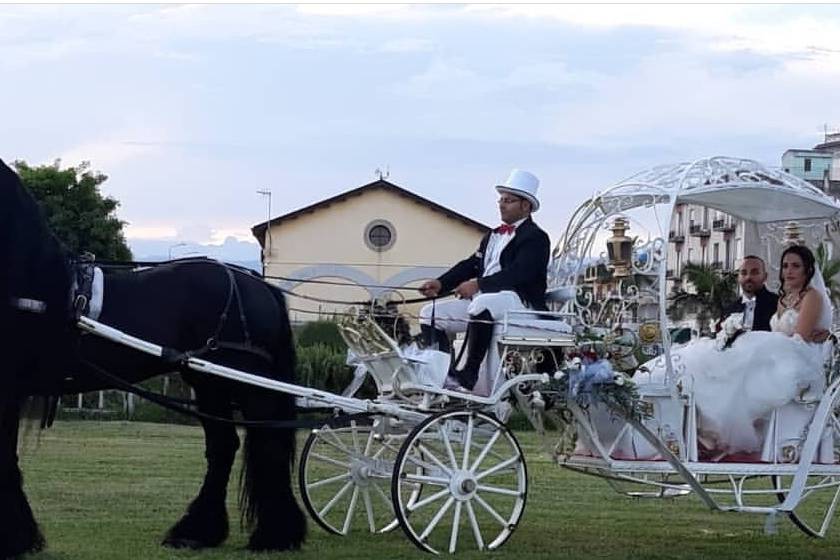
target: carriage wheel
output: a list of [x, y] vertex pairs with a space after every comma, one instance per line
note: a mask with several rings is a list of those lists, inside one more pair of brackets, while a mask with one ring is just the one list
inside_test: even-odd
[[[788, 512], [788, 516], [792, 523], [809, 537], [824, 538], [834, 516], [836, 508], [840, 502], [840, 477], [824, 475], [813, 475], [807, 477], [806, 488], [799, 503], [792, 512]], [[779, 503], [783, 502], [787, 495], [787, 490], [792, 482], [793, 476], [772, 476], [771, 480]]]
[[527, 471], [521, 448], [511, 432], [498, 420], [486, 414], [468, 410], [441, 412], [424, 420], [409, 434], [396, 459], [391, 489], [397, 517], [407, 536], [421, 549], [435, 553], [442, 551], [456, 552], [461, 534], [466, 535], [466, 546], [474, 546], [480, 550], [499, 548], [515, 530], [524, 510], [527, 491]]
[[[824, 538], [840, 502], [840, 476], [829, 474], [809, 474], [806, 478], [804, 491], [799, 502], [792, 511], [788, 512], [788, 516], [792, 523], [807, 535], [816, 538]], [[838, 443], [840, 443], [840, 393], [834, 392], [832, 395], [831, 412], [825, 429], [830, 430], [834, 445], [834, 467], [840, 460], [838, 456]], [[794, 476], [783, 476], [777, 475], [770, 478], [779, 503], [784, 502]]]
[[381, 532], [394, 528], [396, 524], [389, 491], [389, 486], [395, 457], [404, 436], [383, 434], [378, 430], [376, 425], [364, 424], [353, 421], [348, 427], [332, 428], [326, 426], [312, 432], [304, 445], [299, 465], [299, 488], [305, 507], [314, 520], [328, 532], [339, 535], [346, 535], [354, 524], [365, 527], [371, 532]]

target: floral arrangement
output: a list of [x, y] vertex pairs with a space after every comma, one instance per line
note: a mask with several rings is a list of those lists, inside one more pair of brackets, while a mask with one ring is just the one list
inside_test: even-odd
[[555, 373], [552, 388], [560, 401], [558, 405], [562, 407], [564, 403], [573, 400], [584, 409], [594, 402], [600, 402], [623, 417], [629, 417], [641, 420], [647, 416], [647, 410], [641, 403], [636, 386], [631, 377], [620, 371], [614, 369], [611, 354], [601, 340], [594, 339], [590, 337], [579, 341], [577, 349], [567, 355], [560, 371]]
[[721, 329], [716, 336], [716, 346], [718, 350], [725, 350], [731, 346], [737, 337], [746, 332], [743, 322], [743, 313], [733, 313], [726, 318], [721, 325]]

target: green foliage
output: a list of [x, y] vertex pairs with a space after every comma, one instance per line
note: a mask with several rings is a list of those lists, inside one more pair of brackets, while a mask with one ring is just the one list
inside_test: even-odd
[[354, 368], [346, 364], [347, 354], [347, 347], [338, 330], [336, 323], [332, 321], [312, 321], [298, 327], [295, 334], [297, 358], [297, 374], [298, 384], [340, 394], [352, 381]]
[[299, 346], [297, 350], [298, 364], [297, 372], [298, 384], [339, 394], [349, 385], [353, 378], [353, 368], [346, 364], [346, 350], [342, 351], [337, 350], [325, 344], [319, 342], [309, 346]]
[[821, 244], [816, 248], [815, 255], [816, 263], [820, 270], [833, 303], [840, 304], [840, 284], [835, 280], [835, 276], [840, 272], [840, 259], [830, 259], [825, 245]]
[[99, 187], [108, 177], [98, 172], [92, 172], [88, 163], [84, 162], [78, 166], [60, 169], [58, 159], [54, 164], [31, 167], [23, 161], [14, 161], [14, 166], [21, 177], [23, 183], [33, 194], [40, 204], [45, 217], [55, 234], [68, 248], [72, 254], [92, 253], [100, 260], [131, 260], [131, 253], [126, 243], [123, 231], [125, 223], [113, 215], [120, 203], [116, 200], [100, 194]]
[[339, 332], [335, 322], [331, 321], [312, 321], [304, 324], [297, 328], [295, 333], [296, 343], [301, 347], [309, 347], [317, 344], [321, 344], [337, 351], [346, 351], [346, 345]]
[[702, 333], [708, 332], [708, 319], [722, 317], [725, 310], [737, 299], [737, 277], [734, 273], [726, 271], [720, 271], [706, 265], [687, 263], [683, 270], [682, 277], [693, 285], [695, 291], [689, 292], [684, 289], [677, 290], [671, 297], [671, 306], [670, 311], [677, 316], [682, 316], [687, 312], [695, 312], [696, 316], [698, 331]]

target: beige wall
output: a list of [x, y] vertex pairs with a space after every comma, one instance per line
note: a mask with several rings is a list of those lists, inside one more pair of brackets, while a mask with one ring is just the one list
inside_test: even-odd
[[[270, 254], [266, 254], [266, 275], [293, 278], [312, 278], [344, 283], [355, 282], [355, 287], [308, 284], [280, 283], [300, 294], [343, 301], [366, 300], [382, 291], [375, 288], [361, 288], [358, 284], [417, 286], [425, 279], [436, 276], [476, 250], [482, 235], [478, 229], [434, 210], [419, 202], [383, 188], [376, 188], [272, 226], [270, 230]], [[310, 320], [318, 317], [315, 311], [326, 313], [345, 310], [343, 305], [310, 301], [290, 296], [288, 303], [292, 320]], [[395, 232], [395, 241], [390, 248], [382, 252], [375, 251], [365, 243], [366, 225], [375, 220], [388, 220]], [[419, 297], [419, 293], [402, 291], [405, 298]], [[414, 305], [409, 311], [416, 312], [419, 306]]]

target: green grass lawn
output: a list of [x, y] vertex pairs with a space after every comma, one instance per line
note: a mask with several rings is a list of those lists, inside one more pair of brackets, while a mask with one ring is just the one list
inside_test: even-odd
[[[93, 421], [89, 422], [62, 422], [42, 435], [39, 448], [27, 452], [22, 459], [27, 492], [48, 541], [48, 549], [31, 560], [204, 558], [209, 559], [267, 558], [281, 555], [250, 554], [244, 551], [245, 535], [239, 530], [234, 479], [228, 502], [232, 520], [231, 538], [217, 550], [198, 552], [170, 551], [157, 544], [196, 492], [203, 474], [203, 435], [199, 428], [173, 425]], [[780, 520], [778, 535], [768, 536], [763, 533], [763, 516], [712, 513], [694, 497], [671, 500], [638, 500], [618, 496], [601, 480], [561, 470], [541, 454], [536, 437], [530, 433], [518, 434], [528, 460], [530, 486], [527, 508], [518, 530], [501, 550], [491, 553], [468, 552], [458, 555], [469, 558], [507, 558], [515, 556], [531, 558], [840, 558], [840, 529], [830, 534], [827, 540], [808, 539], [786, 520]], [[301, 552], [282, 555], [298, 559], [430, 558], [413, 547], [399, 529], [387, 535], [371, 535], [358, 528], [347, 537], [330, 536], [311, 521], [308, 541]]]

